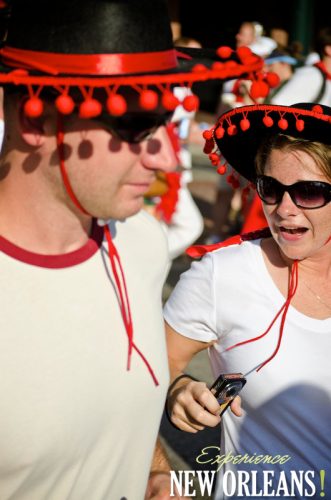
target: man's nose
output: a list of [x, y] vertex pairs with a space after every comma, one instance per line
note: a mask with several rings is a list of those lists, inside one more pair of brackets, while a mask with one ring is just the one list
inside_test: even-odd
[[160, 170], [164, 172], [171, 172], [175, 170], [178, 164], [178, 160], [172, 142], [165, 126], [162, 126], [157, 129], [152, 138], [146, 141], [145, 145], [145, 149], [143, 157], [143, 162], [146, 167], [155, 170]]

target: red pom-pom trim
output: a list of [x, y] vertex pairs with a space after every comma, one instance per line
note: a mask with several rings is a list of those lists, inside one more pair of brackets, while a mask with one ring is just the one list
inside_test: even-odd
[[269, 116], [264, 116], [263, 121], [264, 125], [267, 127], [272, 127], [274, 123], [273, 119]]
[[162, 100], [161, 98], [162, 105], [166, 110], [171, 111], [175, 110], [175, 109], [180, 103], [178, 99], [172, 92], [168, 91], [166, 91], [162, 96]]
[[269, 86], [269, 87], [274, 88], [278, 86], [280, 82], [280, 78], [279, 77], [276, 73], [270, 72], [269, 71], [266, 75], [266, 80]]
[[247, 118], [243, 118], [240, 122], [240, 127], [242, 131], [245, 131], [249, 129], [250, 127], [250, 122]]
[[155, 91], [148, 89], [149, 90], [145, 90], [141, 91], [141, 93], [139, 97], [139, 103], [141, 108], [147, 110], [154, 110], [158, 105], [158, 95]]
[[304, 126], [305, 126], [304, 120], [300, 119], [299, 118], [296, 122], [296, 129], [301, 132], [302, 131], [304, 130]]
[[81, 104], [79, 110], [79, 116], [82, 118], [87, 118], [85, 119], [93, 118], [97, 116], [101, 113], [102, 109], [102, 107], [99, 101], [93, 98], [88, 98], [83, 102]]
[[223, 47], [219, 47], [216, 52], [218, 56], [219, 57], [223, 59], [228, 59], [231, 55], [233, 51], [234, 50], [227, 46], [221, 46]]
[[192, 72], [197, 73], [202, 73], [206, 71], [207, 69], [207, 67], [203, 64], [196, 64], [194, 67], [193, 65]]
[[204, 146], [203, 151], [205, 154], [209, 154], [213, 151], [214, 147], [214, 140], [212, 139], [207, 139]]
[[208, 140], [213, 138], [213, 130], [205, 130], [202, 135], [203, 135], [204, 139]]
[[124, 114], [127, 110], [127, 104], [125, 99], [122, 95], [116, 94], [110, 94], [106, 102], [106, 105], [108, 110], [111, 115], [116, 116], [120, 116]]
[[217, 61], [213, 63], [211, 67], [212, 67], [212, 70], [219, 71], [223, 71], [224, 69], [224, 63]]
[[312, 108], [312, 111], [318, 113], [323, 113], [323, 109], [320, 105], [316, 104], [318, 105], [314, 105]]
[[43, 103], [41, 99], [35, 96], [30, 98], [25, 102], [24, 107], [24, 112], [26, 116], [33, 118], [39, 117], [43, 112], [44, 107]]
[[223, 164], [219, 166], [217, 170], [217, 173], [221, 175], [224, 175], [226, 173], [227, 169], [227, 168], [226, 164]]
[[236, 52], [240, 60], [244, 63], [247, 58], [251, 58], [252, 54], [252, 52], [250, 48], [246, 46], [242, 46], [242, 47], [237, 48]]
[[55, 103], [56, 107], [60, 113], [65, 114], [63, 115], [68, 115], [72, 113], [75, 107], [75, 104], [72, 98], [67, 94], [62, 94], [56, 98]]
[[266, 82], [262, 81], [254, 81], [252, 85], [250, 90], [250, 94], [253, 99], [261, 98], [265, 98], [268, 95], [269, 91], [269, 86]]
[[225, 133], [225, 129], [222, 127], [218, 127], [215, 131], [215, 135], [217, 139], [221, 139], [223, 138]]
[[288, 121], [286, 119], [282, 118], [278, 121], [278, 127], [283, 130], [286, 130], [288, 127]]
[[186, 111], [191, 112], [197, 111], [199, 107], [199, 101], [198, 97], [194, 95], [189, 95], [191, 96], [186, 96], [182, 102], [183, 107]]
[[237, 126], [235, 125], [230, 125], [227, 130], [228, 135], [232, 136], [235, 135], [236, 135], [237, 131]]

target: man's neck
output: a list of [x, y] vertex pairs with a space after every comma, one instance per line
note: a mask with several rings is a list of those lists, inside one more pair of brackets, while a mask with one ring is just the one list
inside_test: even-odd
[[92, 218], [83, 214], [79, 214], [76, 208], [60, 200], [41, 189], [33, 189], [33, 184], [27, 179], [26, 187], [20, 189], [19, 183], [8, 183], [0, 182], [0, 235], [20, 247], [32, 252], [51, 255], [67, 253], [82, 247], [87, 241], [91, 232]]
[[38, 215], [31, 213], [23, 215], [18, 210], [14, 213], [7, 212], [0, 215], [0, 235], [16, 245], [29, 251], [36, 253], [48, 255], [55, 255], [64, 254], [79, 249], [86, 243], [90, 236], [92, 225], [92, 218], [83, 222], [74, 216], [70, 219], [54, 213], [54, 217], [50, 218], [46, 216], [44, 217], [42, 211]]

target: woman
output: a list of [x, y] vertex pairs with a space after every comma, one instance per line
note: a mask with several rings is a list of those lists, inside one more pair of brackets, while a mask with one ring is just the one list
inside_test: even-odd
[[[199, 351], [209, 348], [210, 361], [215, 377], [221, 373], [242, 372], [248, 380], [242, 392], [242, 411], [236, 399], [222, 419], [221, 455], [227, 455], [221, 466], [215, 498], [258, 498], [271, 496], [312, 497], [331, 483], [327, 473], [330, 461], [331, 437], [331, 374], [329, 356], [331, 345], [331, 108], [309, 104], [299, 104], [290, 107], [266, 105], [247, 106], [228, 112], [221, 116], [207, 140], [214, 140], [222, 154], [237, 172], [256, 185], [269, 227], [257, 240], [252, 235], [240, 238], [239, 243], [209, 252], [182, 277], [165, 307], [170, 365], [173, 382], [169, 390], [168, 409], [172, 422], [183, 431], [196, 432], [207, 426], [216, 426], [221, 421], [219, 403], [205, 384], [181, 375], [190, 359]], [[199, 457], [199, 462], [212, 463], [212, 454]]]

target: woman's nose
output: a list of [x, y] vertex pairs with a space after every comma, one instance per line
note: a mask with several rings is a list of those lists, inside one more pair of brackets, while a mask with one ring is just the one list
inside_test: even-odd
[[295, 204], [290, 195], [288, 192], [284, 192], [284, 194], [280, 202], [278, 203], [276, 211], [281, 216], [296, 215], [300, 210]]

